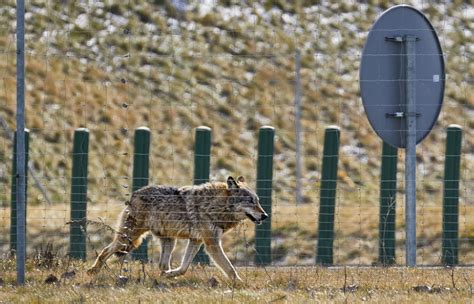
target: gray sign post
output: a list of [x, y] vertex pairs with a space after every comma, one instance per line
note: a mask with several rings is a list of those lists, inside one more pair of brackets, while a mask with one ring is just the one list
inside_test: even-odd
[[406, 112], [405, 112], [407, 123], [406, 142], [405, 165], [405, 178], [406, 200], [405, 208], [406, 212], [406, 262], [407, 266], [416, 266], [416, 121], [416, 87], [413, 82], [416, 81], [415, 56], [415, 45], [417, 38], [413, 36], [405, 36], [404, 41], [405, 45], [406, 67], [406, 82], [405, 86], [406, 90]]
[[361, 95], [366, 113], [370, 123], [377, 134], [387, 143], [395, 147], [406, 148], [405, 157], [405, 177], [406, 249], [406, 266], [416, 266], [416, 144], [420, 142], [429, 134], [439, 115], [443, 99], [445, 75], [443, 55], [436, 32], [426, 17], [419, 11], [411, 6], [403, 5], [398, 5], [384, 12], [374, 24], [368, 36], [362, 56], [360, 70], [360, 83]]
[[17, 38], [17, 106], [16, 121], [17, 143], [17, 174], [16, 179], [17, 189], [17, 247], [16, 252], [17, 284], [22, 286], [25, 282], [25, 270], [26, 248], [25, 239], [26, 230], [25, 225], [26, 195], [25, 193], [26, 189], [25, 142], [25, 110], [24, 101], [25, 97], [24, 93], [25, 73], [25, 50], [24, 33], [25, 35], [24, 19], [25, 11], [24, 0], [17, 0], [17, 28], [16, 32]]

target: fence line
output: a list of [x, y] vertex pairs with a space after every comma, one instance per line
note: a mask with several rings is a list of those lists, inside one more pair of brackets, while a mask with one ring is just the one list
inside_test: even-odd
[[[316, 264], [333, 265], [334, 222], [340, 136], [340, 127], [330, 126], [325, 130], [322, 164], [322, 171]], [[444, 184], [442, 264], [451, 265], [459, 265], [458, 253], [459, 231], [459, 188], [462, 127], [451, 124], [447, 129]], [[73, 160], [71, 186], [70, 257], [86, 260], [87, 228], [87, 180], [89, 133], [88, 129], [80, 128], [75, 130], [72, 156]], [[262, 207], [270, 215], [270, 219], [255, 228], [255, 265], [272, 265], [272, 209], [273, 151], [275, 131], [273, 127], [265, 126], [259, 129], [257, 172], [257, 191]], [[383, 142], [380, 185], [379, 262], [383, 265], [396, 265], [395, 236], [397, 154], [397, 149]], [[148, 184], [151, 137], [150, 130], [145, 127], [135, 129], [133, 179], [133, 192]], [[211, 135], [212, 131], [209, 127], [201, 126], [196, 129], [195, 142], [194, 173], [196, 185], [209, 181], [211, 148], [212, 144]], [[16, 220], [16, 184], [12, 183], [12, 196], [10, 245], [13, 252], [16, 248]], [[146, 243], [132, 253], [132, 258], [148, 262], [148, 248]], [[195, 258], [195, 263], [210, 264], [209, 257], [201, 248], [200, 255]], [[26, 140], [26, 147], [29, 147], [29, 130], [25, 130]], [[15, 160], [12, 168], [16, 172]], [[29, 154], [26, 149], [26, 161]], [[13, 179], [17, 174], [13, 173]]]

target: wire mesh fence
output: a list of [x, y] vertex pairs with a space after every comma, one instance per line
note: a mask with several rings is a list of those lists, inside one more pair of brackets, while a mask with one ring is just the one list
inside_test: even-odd
[[[118, 216], [134, 191], [145, 184], [183, 186], [206, 180], [225, 182], [228, 176], [244, 176], [250, 187], [265, 196], [269, 217], [257, 231], [251, 221], [243, 221], [223, 237], [223, 247], [233, 264], [239, 266], [266, 264], [278, 266], [314, 265], [318, 263], [342, 265], [372, 265], [381, 263], [379, 237], [381, 221], [380, 186], [383, 144], [370, 127], [359, 96], [358, 74], [363, 44], [372, 23], [389, 5], [384, 2], [370, 3], [325, 1], [291, 3], [282, 1], [247, 2], [185, 1], [26, 1], [26, 126], [29, 130], [29, 167], [27, 209], [27, 257], [48, 248], [63, 257], [78, 250], [78, 257], [91, 263], [101, 249], [111, 241]], [[474, 264], [473, 146], [473, 23], [474, 7], [468, 2], [408, 2], [426, 13], [438, 33], [445, 57], [447, 75], [444, 105], [439, 119], [430, 135], [417, 148], [417, 242], [417, 261], [419, 265], [442, 265], [444, 164], [451, 145], [446, 146], [446, 128], [454, 123], [462, 127], [459, 188], [459, 265]], [[15, 89], [15, 1], [6, 1], [1, 8], [0, 51], [0, 117], [2, 124], [0, 178], [0, 252], [5, 259], [11, 255], [10, 233], [13, 145], [10, 131], [14, 129]], [[404, 215], [403, 150], [392, 151], [392, 160], [398, 159], [395, 188], [391, 193], [393, 244], [393, 263], [404, 265]], [[338, 126], [336, 157], [336, 171], [327, 181], [335, 187], [329, 194], [324, 185], [323, 168], [325, 133], [329, 125]], [[331, 261], [321, 259], [321, 212], [332, 215]], [[158, 238], [149, 237], [146, 252], [150, 261], [158, 261], [161, 246]], [[270, 176], [257, 174], [258, 154], [268, 157], [273, 152]], [[199, 150], [196, 129], [200, 126], [209, 126], [209, 149]], [[258, 144], [261, 126], [273, 126], [275, 143]], [[139, 150], [136, 130], [149, 130], [148, 149]], [[88, 153], [73, 148], [86, 142], [76, 137], [78, 128], [87, 128]], [[180, 241], [171, 262], [178, 265], [186, 243]], [[334, 197], [334, 205], [324, 212], [323, 204], [328, 195]], [[138, 175], [136, 165], [146, 154], [148, 163]], [[197, 165], [208, 171], [203, 177], [196, 177]], [[300, 94], [300, 108], [295, 106], [295, 98]], [[78, 212], [72, 203], [85, 208]], [[41, 188], [31, 181], [33, 174]], [[268, 257], [263, 263], [259, 255]]]

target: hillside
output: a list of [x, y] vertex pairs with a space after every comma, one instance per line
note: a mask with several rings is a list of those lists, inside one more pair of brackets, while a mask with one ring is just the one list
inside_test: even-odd
[[[274, 221], [280, 241], [300, 237], [310, 240], [304, 244], [295, 244], [296, 248], [306, 248], [303, 255], [281, 261], [289, 265], [310, 258], [316, 234], [314, 229], [319, 203], [319, 184], [324, 127], [338, 124], [342, 131], [339, 169], [337, 231], [340, 249], [357, 240], [356, 253], [342, 252], [340, 261], [371, 262], [359, 257], [376, 244], [378, 204], [378, 187], [381, 143], [368, 124], [359, 95], [358, 72], [361, 50], [371, 25], [388, 4], [384, 1], [351, 2], [323, 1], [299, 1], [295, 3], [273, 0], [259, 4], [255, 2], [224, 1], [218, 7], [209, 0], [191, 4], [182, 12], [166, 1], [107, 1], [103, 4], [95, 1], [30, 1], [27, 6], [27, 126], [31, 131], [30, 160], [53, 201], [50, 206], [30, 182], [28, 203], [37, 213], [36, 230], [46, 229], [65, 240], [70, 184], [72, 137], [74, 129], [84, 126], [90, 130], [89, 185], [90, 219], [101, 215], [110, 225], [130, 191], [134, 128], [146, 125], [152, 130], [151, 183], [184, 185], [192, 183], [194, 127], [206, 125], [213, 129], [211, 180], [220, 180], [229, 175], [244, 175], [253, 184], [255, 180], [257, 135], [259, 126], [272, 124], [276, 129], [274, 168]], [[432, 22], [439, 35], [446, 58], [447, 79], [444, 104], [440, 118], [432, 133], [418, 148], [418, 203], [420, 207], [420, 234], [431, 248], [438, 248], [443, 175], [445, 127], [454, 123], [464, 127], [462, 170], [461, 235], [465, 239], [464, 248], [472, 244], [474, 221], [471, 213], [474, 172], [474, 102], [473, 23], [474, 7], [467, 1], [422, 3], [418, 6]], [[0, 9], [0, 115], [13, 129], [15, 116], [15, 78], [14, 1], [8, 1]], [[296, 207], [294, 198], [295, 176], [294, 79], [296, 49], [302, 53], [302, 104], [303, 182], [304, 206]], [[0, 178], [4, 191], [1, 200], [0, 229], [7, 231], [11, 164], [11, 141], [4, 135], [0, 152]], [[399, 205], [403, 206], [403, 151], [399, 155]], [[427, 261], [436, 261], [434, 250], [427, 253]], [[4, 249], [9, 239], [1, 237], [0, 246]], [[281, 256], [291, 255], [285, 244]], [[42, 242], [49, 240], [40, 232]]]

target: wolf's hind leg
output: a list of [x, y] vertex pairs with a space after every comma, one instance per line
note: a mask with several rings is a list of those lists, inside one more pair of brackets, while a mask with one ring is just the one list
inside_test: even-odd
[[87, 272], [88, 275], [92, 275], [98, 273], [101, 268], [107, 259], [117, 251], [117, 242], [115, 241], [110, 244], [104, 248], [98, 256], [91, 268], [88, 269]]
[[108, 258], [114, 254], [122, 257], [132, 250], [138, 247], [141, 243], [143, 234], [149, 230], [138, 223], [131, 217], [127, 215], [128, 213], [126, 208], [121, 214], [119, 220], [119, 228], [114, 237], [113, 241], [101, 251], [92, 267], [86, 272], [90, 275], [97, 274]]
[[163, 273], [163, 276], [168, 277], [172, 277], [181, 275], [185, 273], [189, 267], [192, 261], [199, 250], [201, 245], [201, 241], [190, 239], [188, 242], [185, 253], [182, 260], [180, 267], [176, 269], [170, 270]]
[[124, 234], [117, 234], [114, 239], [114, 241], [103, 249], [95, 261], [93, 265], [87, 272], [87, 274], [92, 275], [98, 273], [101, 268], [108, 258], [114, 254], [118, 255], [119, 257], [123, 257], [132, 250], [138, 247], [141, 243], [142, 235], [148, 230], [144, 229], [137, 229], [131, 232], [131, 236]]
[[170, 270], [170, 264], [172, 253], [174, 249], [176, 242], [176, 240], [172, 238], [160, 238], [161, 248], [161, 253], [159, 263], [159, 267], [161, 271], [166, 271]]
[[234, 280], [243, 281], [238, 275], [234, 267], [227, 257], [223, 250], [222, 245], [220, 239], [210, 239], [205, 241], [205, 249], [212, 259], [216, 264], [230, 279]]

